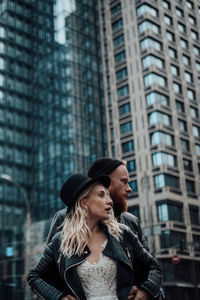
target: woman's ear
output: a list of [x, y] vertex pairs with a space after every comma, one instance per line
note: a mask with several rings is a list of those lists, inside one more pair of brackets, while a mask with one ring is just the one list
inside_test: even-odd
[[86, 208], [87, 207], [86, 203], [86, 199], [84, 198], [83, 198], [80, 200], [80, 204], [81, 208]]

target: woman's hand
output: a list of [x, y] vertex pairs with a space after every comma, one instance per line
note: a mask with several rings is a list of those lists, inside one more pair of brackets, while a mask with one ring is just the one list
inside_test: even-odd
[[78, 300], [76, 298], [70, 295], [68, 295], [64, 297], [59, 300]]

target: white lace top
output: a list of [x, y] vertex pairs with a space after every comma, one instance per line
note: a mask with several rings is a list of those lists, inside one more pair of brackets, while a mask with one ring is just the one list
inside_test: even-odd
[[[117, 273], [117, 263], [113, 260], [106, 256], [101, 253], [100, 255], [100, 259], [98, 263], [91, 263], [87, 260], [78, 266], [77, 267], [77, 271], [81, 281], [87, 300], [118, 300], [116, 289], [117, 279], [116, 281]], [[104, 249], [107, 242], [107, 239], [103, 245]]]

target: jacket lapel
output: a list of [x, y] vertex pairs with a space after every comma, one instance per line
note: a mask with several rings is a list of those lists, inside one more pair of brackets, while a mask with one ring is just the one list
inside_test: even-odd
[[103, 249], [103, 254], [126, 265], [130, 268], [132, 269], [132, 265], [129, 259], [128, 258], [127, 254], [126, 254], [124, 249], [120, 242], [114, 237], [111, 235], [107, 235], [108, 239], [108, 241], [104, 250]]

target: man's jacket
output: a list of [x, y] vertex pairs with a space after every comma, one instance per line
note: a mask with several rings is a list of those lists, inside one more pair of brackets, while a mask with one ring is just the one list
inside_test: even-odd
[[[60, 233], [57, 233], [46, 247], [44, 253], [37, 264], [30, 271], [27, 279], [30, 286], [42, 299], [49, 300], [57, 300], [69, 294], [79, 300], [87, 300], [79, 277], [76, 270], [76, 266], [82, 263], [90, 253], [89, 247], [85, 248], [83, 254], [81, 256], [75, 255], [70, 258], [64, 256], [60, 251], [60, 246], [61, 242]], [[137, 236], [129, 230], [123, 229], [123, 233], [120, 241], [108, 233], [107, 229], [103, 226], [105, 232], [107, 236], [108, 241], [106, 246], [102, 253], [117, 262], [117, 295], [119, 300], [124, 300], [128, 298], [131, 288], [135, 283], [135, 272], [133, 266], [134, 261], [137, 261], [139, 265], [146, 270], [145, 279], [138, 287], [145, 291], [153, 298], [155, 298], [159, 295], [162, 282], [162, 275], [158, 264], [148, 251], [146, 251], [138, 240]], [[56, 287], [56, 282], [50, 285], [44, 279], [46, 274], [51, 270], [52, 266], [56, 266], [57, 270], [59, 270], [59, 276], [60, 286]], [[124, 240], [126, 243], [126, 248], [124, 248]]]

